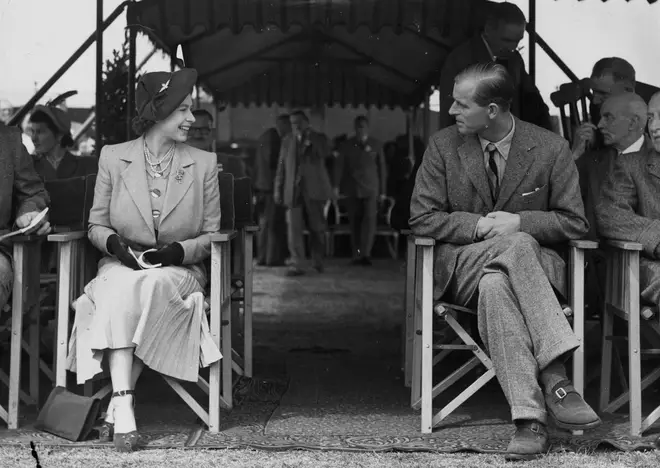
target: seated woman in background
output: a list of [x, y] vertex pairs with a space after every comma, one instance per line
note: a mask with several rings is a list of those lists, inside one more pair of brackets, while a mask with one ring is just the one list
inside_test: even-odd
[[81, 157], [73, 155], [67, 150], [75, 144], [71, 135], [71, 121], [66, 112], [56, 106], [48, 105], [40, 105], [35, 107], [29, 119], [31, 130], [32, 141], [35, 147], [33, 160], [36, 171], [44, 181], [56, 179], [63, 179], [97, 173], [97, 159], [93, 157]]
[[[102, 358], [107, 358], [113, 390], [105, 421], [100, 431], [102, 441], [113, 440], [117, 451], [135, 450], [138, 440], [134, 411], [134, 388], [144, 365], [173, 378], [196, 383], [200, 365], [208, 366], [222, 357], [210, 334], [204, 308], [204, 291], [208, 280], [204, 263], [211, 251], [210, 234], [220, 229], [220, 198], [215, 154], [193, 148], [184, 144], [193, 121], [191, 93], [197, 78], [195, 69], [183, 69], [176, 72], [152, 72], [141, 77], [136, 90], [137, 115], [133, 129], [142, 137], [122, 144], [105, 146], [101, 153], [93, 203], [89, 218], [88, 236], [93, 245], [105, 254], [99, 265], [97, 276], [85, 288], [84, 293], [75, 303], [76, 316], [69, 349], [68, 368], [76, 373], [80, 385], [102, 371]], [[150, 248], [143, 258], [158, 268], [141, 269], [130, 249], [138, 256]]]

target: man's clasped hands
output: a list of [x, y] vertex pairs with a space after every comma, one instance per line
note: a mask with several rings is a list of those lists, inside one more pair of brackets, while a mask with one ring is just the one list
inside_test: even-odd
[[487, 214], [485, 217], [480, 218], [477, 224], [475, 238], [477, 240], [487, 240], [500, 235], [505, 235], [514, 233], [520, 231], [520, 215], [502, 211], [498, 211]]

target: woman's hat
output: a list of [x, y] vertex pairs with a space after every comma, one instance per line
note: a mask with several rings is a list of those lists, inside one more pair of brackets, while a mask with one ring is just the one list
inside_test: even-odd
[[152, 121], [160, 121], [168, 117], [183, 101], [191, 92], [197, 80], [197, 70], [190, 68], [186, 68], [173, 72], [155, 72], [147, 73], [141, 77], [138, 83], [135, 96], [136, 100], [137, 118]]
[[64, 135], [70, 134], [71, 130], [71, 120], [65, 111], [52, 105], [37, 105], [32, 112], [32, 116], [40, 112], [44, 114], [52, 121], [58, 132]]

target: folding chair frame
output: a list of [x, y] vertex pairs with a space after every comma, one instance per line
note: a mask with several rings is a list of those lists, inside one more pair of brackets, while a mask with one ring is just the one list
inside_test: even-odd
[[[631, 436], [639, 436], [660, 418], [660, 406], [654, 409], [646, 418], [642, 420], [642, 392], [660, 378], [660, 366], [655, 369], [642, 379], [641, 369], [641, 354], [656, 355], [660, 354], [660, 349], [642, 349], [641, 335], [646, 330], [651, 334], [655, 333], [656, 346], [660, 328], [657, 314], [644, 322], [645, 327], [640, 326], [642, 322], [639, 269], [641, 244], [633, 242], [607, 241], [604, 244], [608, 251], [607, 260], [607, 273], [605, 299], [605, 308], [603, 317], [600, 395], [600, 411], [613, 413], [627, 402], [629, 403], [630, 423]], [[616, 315], [628, 323], [627, 335], [629, 368], [628, 373], [628, 383], [622, 378], [623, 393], [611, 401], [611, 376], [613, 347], [613, 320]], [[618, 354], [616, 352], [618, 372], [623, 375], [623, 371]]]
[[[230, 271], [231, 249], [231, 242], [236, 236], [236, 231], [222, 231], [211, 235], [212, 252], [211, 257], [210, 319], [210, 332], [216, 345], [220, 348], [224, 358], [210, 366], [210, 374], [208, 382], [200, 376], [197, 384], [209, 395], [209, 408], [207, 412], [175, 379], [164, 377], [165, 380], [193, 411], [207, 424], [210, 432], [218, 432], [220, 425], [220, 406], [231, 409], [232, 405], [231, 291]], [[48, 235], [48, 240], [57, 243], [59, 264], [58, 277], [57, 326], [56, 385], [66, 387], [66, 367], [68, 340], [69, 311], [72, 300], [82, 291], [81, 282], [76, 279], [80, 272], [75, 266], [74, 256], [80, 254], [86, 242], [86, 231]], [[103, 399], [111, 390], [111, 386], [107, 385], [92, 396]], [[76, 284], [80, 290], [75, 290]]]
[[[411, 407], [422, 410], [421, 429], [423, 433], [429, 433], [444, 419], [495, 376], [491, 360], [458, 321], [458, 314], [476, 314], [471, 309], [446, 303], [433, 304], [433, 253], [435, 242], [432, 238], [414, 237], [408, 233], [405, 310], [404, 381], [411, 386]], [[578, 392], [584, 392], [584, 249], [597, 249], [598, 243], [591, 241], [570, 241], [569, 278], [569, 291], [570, 307], [564, 309], [565, 315], [573, 317], [573, 328], [580, 344], [573, 357], [573, 384]], [[483, 364], [487, 371], [437, 413], [433, 415], [433, 399], [452, 385], [479, 364]], [[433, 382], [433, 367], [441, 362], [453, 350], [469, 350], [475, 355], [468, 361], [434, 387]], [[433, 317], [434, 313], [445, 321], [459, 338], [451, 343], [433, 344]], [[441, 349], [440, 353], [434, 357], [433, 349]], [[573, 431], [578, 436], [582, 431]]]

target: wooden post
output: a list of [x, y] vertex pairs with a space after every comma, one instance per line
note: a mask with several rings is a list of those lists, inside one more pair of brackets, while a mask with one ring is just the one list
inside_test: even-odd
[[529, 21], [527, 30], [529, 37], [529, 75], [532, 79], [532, 83], [535, 84], [536, 62], [536, 0], [529, 0]]
[[96, 157], [99, 158], [102, 144], [101, 119], [101, 115], [103, 85], [103, 0], [97, 0], [96, 23], [96, 97], [95, 108], [96, 118], [95, 127], [95, 149]]

